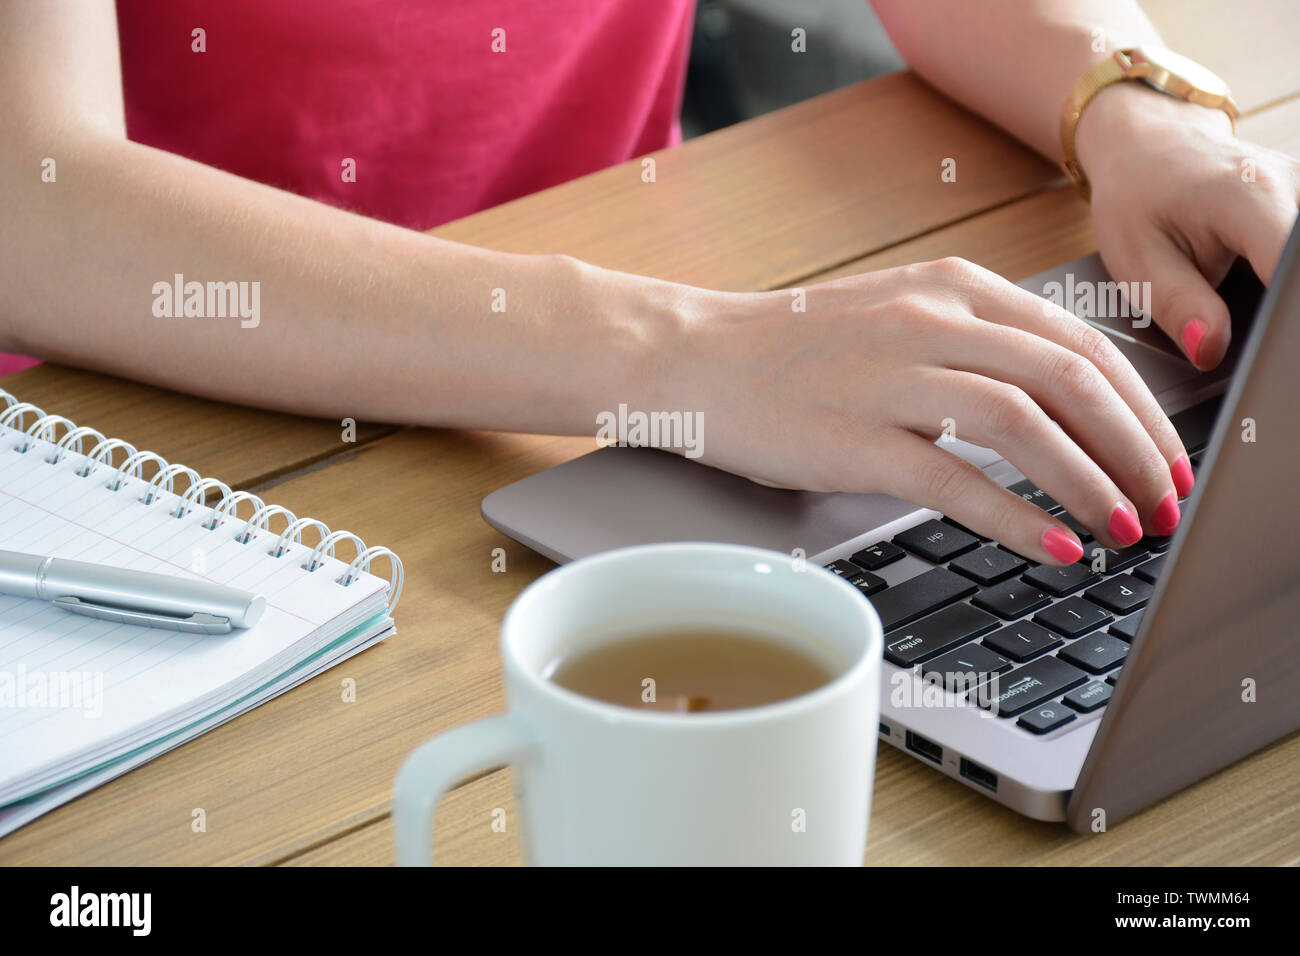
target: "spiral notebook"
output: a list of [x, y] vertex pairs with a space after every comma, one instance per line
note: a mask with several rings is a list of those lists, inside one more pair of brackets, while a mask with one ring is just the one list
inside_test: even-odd
[[[386, 548], [369, 548], [354, 535], [292, 513], [155, 455], [22, 402], [0, 389], [0, 549], [43, 554], [210, 581], [264, 594], [268, 607], [256, 626], [222, 635], [200, 635], [105, 621], [61, 611], [48, 602], [0, 595], [0, 835], [307, 680], [395, 632], [392, 614], [402, 588], [402, 562]], [[389, 568], [389, 579], [371, 573], [376, 559]]]

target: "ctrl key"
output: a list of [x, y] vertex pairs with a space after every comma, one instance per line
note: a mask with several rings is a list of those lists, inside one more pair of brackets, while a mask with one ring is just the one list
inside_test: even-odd
[[1036, 734], [1044, 734], [1056, 729], [1075, 719], [1075, 713], [1060, 703], [1053, 702], [1034, 708], [1019, 718], [1018, 724]]

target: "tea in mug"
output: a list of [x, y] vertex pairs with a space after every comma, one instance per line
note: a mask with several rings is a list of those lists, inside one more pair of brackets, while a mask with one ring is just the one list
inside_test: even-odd
[[775, 703], [803, 695], [832, 681], [838, 673], [812, 651], [758, 633], [713, 629], [678, 629], [621, 637], [567, 654], [561, 654], [548, 670], [549, 680], [583, 696], [634, 709], [690, 713], [735, 710]]

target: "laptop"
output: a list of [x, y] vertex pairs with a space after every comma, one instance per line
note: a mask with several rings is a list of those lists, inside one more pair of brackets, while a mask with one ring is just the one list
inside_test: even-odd
[[[1175, 535], [1117, 551], [1103, 549], [1083, 531], [1084, 559], [1065, 569], [1036, 565], [942, 516], [884, 494], [823, 494], [770, 489], [664, 451], [608, 447], [497, 490], [481, 503], [490, 525], [559, 563], [621, 546], [667, 541], [719, 541], [763, 547], [814, 561], [851, 580], [876, 607], [885, 629], [879, 738], [924, 764], [1029, 817], [1067, 823], [1078, 832], [1101, 830], [1300, 728], [1300, 513], [1295, 482], [1300, 471], [1300, 262], [1298, 225], [1267, 293], [1240, 262], [1220, 288], [1233, 316], [1233, 346], [1221, 368], [1203, 375], [1181, 358], [1161, 331], [1109, 310], [1083, 317], [1108, 333], [1143, 376], [1183, 437], [1197, 480]], [[942, 444], [1021, 496], [1069, 522], [1061, 507], [994, 451], [956, 441]], [[1039, 295], [1110, 281], [1097, 256], [1090, 256], [1020, 282]]]

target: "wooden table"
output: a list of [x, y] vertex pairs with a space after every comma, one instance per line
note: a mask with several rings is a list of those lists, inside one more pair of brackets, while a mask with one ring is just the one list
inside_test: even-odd
[[[43, 817], [0, 842], [2, 864], [390, 864], [393, 860], [389, 815], [392, 780], [404, 755], [432, 734], [503, 709], [497, 631], [509, 601], [552, 565], [489, 528], [479, 517], [479, 500], [491, 490], [594, 448], [594, 440], [369, 426], [344, 444], [339, 425], [223, 405], [70, 369], [42, 365], [0, 382], [22, 398], [163, 455], [396, 550], [406, 562], [407, 582], [395, 637], [279, 698]], [[642, 184], [637, 160], [441, 227], [437, 235], [509, 251], [569, 253], [601, 265], [729, 290], [773, 289], [944, 255], [961, 255], [1016, 280], [1094, 250], [1086, 209], [1048, 164], [903, 72], [841, 90], [656, 154], [657, 183]], [[1300, 802], [1292, 789], [1300, 761], [1300, 735], [1295, 735], [1106, 832], [1090, 838], [1024, 819], [886, 746], [880, 747], [868, 864], [1295, 863], [1300, 860]], [[1145, 5], [1171, 45], [1229, 78], [1244, 110], [1241, 134], [1292, 153], [1300, 153], [1300, 77], [1291, 44], [1300, 31], [1300, 7], [1286, 0], [1219, 3], [1204, 0], [1152, 0]], [[459, 787], [442, 805], [435, 845], [441, 863], [506, 864], [518, 862], [518, 838], [491, 830], [493, 808], [514, 812], [507, 771], [498, 771]], [[958, 182], [940, 183], [940, 162], [957, 158]], [[191, 833], [191, 810], [206, 810], [207, 833]], [[356, 703], [343, 702], [339, 682], [356, 680]], [[494, 548], [506, 549], [507, 572], [490, 568]]]

